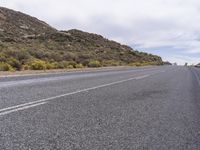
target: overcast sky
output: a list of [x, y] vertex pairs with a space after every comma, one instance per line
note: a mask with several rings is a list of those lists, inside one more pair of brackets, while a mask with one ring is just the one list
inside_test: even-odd
[[200, 62], [200, 0], [1, 0], [0, 5], [6, 7], [24, 12], [45, 21], [52, 26], [56, 27], [58, 29], [67, 30], [77, 28], [86, 31], [100, 34], [107, 38], [129, 45], [135, 49], [148, 52], [159, 55], [165, 60], [173, 62], [177, 62], [180, 64], [184, 64], [185, 62], [194, 63]]

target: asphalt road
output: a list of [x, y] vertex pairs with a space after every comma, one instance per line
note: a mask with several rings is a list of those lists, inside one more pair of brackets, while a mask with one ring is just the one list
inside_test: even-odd
[[123, 69], [98, 71], [66, 73], [31, 76], [0, 78], [0, 150], [80, 150], [156, 150], [200, 150], [200, 69], [194, 68], [165, 66], [167, 67], [157, 67], [133, 69]]

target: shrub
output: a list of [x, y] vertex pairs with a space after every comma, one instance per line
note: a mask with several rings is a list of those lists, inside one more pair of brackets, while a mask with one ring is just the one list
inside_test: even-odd
[[56, 67], [54, 63], [52, 63], [46, 62], [46, 69], [49, 69], [47, 70], [52, 69], [56, 69]]
[[21, 61], [22, 60], [26, 60], [30, 58], [31, 57], [29, 53], [27, 51], [23, 50], [9, 50], [5, 51], [5, 53], [7, 56], [12, 57], [16, 59]]
[[27, 60], [31, 57], [29, 53], [26, 51], [24, 50], [22, 50], [17, 53], [17, 57], [16, 58], [21, 61], [23, 60]]
[[68, 65], [72, 65], [74, 69], [76, 67], [77, 63], [74, 61], [70, 61], [69, 60]]
[[46, 69], [46, 65], [45, 61], [39, 60], [33, 60], [35, 61], [30, 62], [29, 67], [30, 65], [30, 69], [35, 70], [45, 70]]
[[103, 66], [120, 66], [121, 64], [121, 62], [120, 61], [110, 60], [106, 60], [108, 61], [103, 61]]
[[129, 66], [138, 66], [136, 67], [145, 66], [155, 65], [159, 65], [159, 63], [158, 62], [138, 62], [134, 63], [130, 63]]
[[71, 65], [70, 65], [65, 68], [67, 69], [71, 69], [75, 68]]
[[75, 68], [83, 68], [85, 67], [81, 64], [76, 64]]
[[96, 61], [90, 61], [88, 65], [88, 67], [101, 67], [101, 63], [99, 61], [95, 60]]
[[10, 58], [7, 62], [8, 62], [8, 64], [12, 66], [12, 67], [18, 69], [16, 70], [21, 70], [22, 69], [22, 65], [18, 60], [14, 58]]
[[4, 53], [0, 53], [0, 62], [5, 62], [6, 60], [6, 55]]
[[29, 65], [25, 65], [21, 68], [23, 68], [23, 70], [29, 70], [30, 69]]
[[62, 63], [64, 67], [65, 68], [70, 69], [68, 68], [72, 69], [70, 68], [76, 68], [77, 63], [74, 61], [63, 61]]
[[139, 63], [135, 63], [135, 67], [136, 66], [138, 67], [143, 66], [143, 64], [138, 62]]
[[14, 68], [10, 65], [6, 63], [0, 62], [0, 71], [14, 71]]
[[61, 62], [54, 62], [53, 64], [55, 69], [64, 69], [65, 67], [63, 63]]

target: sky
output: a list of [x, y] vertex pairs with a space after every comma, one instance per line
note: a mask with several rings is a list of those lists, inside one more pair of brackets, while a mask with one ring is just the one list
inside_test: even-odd
[[139, 51], [143, 51], [161, 56], [165, 61], [176, 62], [183, 65], [186, 61], [190, 64], [195, 64], [200, 62], [200, 0], [0, 0], [0, 6], [6, 7], [23, 12], [42, 20], [54, 27], [60, 30], [78, 29], [89, 32], [100, 34], [109, 39], [117, 41], [123, 44], [126, 44]]

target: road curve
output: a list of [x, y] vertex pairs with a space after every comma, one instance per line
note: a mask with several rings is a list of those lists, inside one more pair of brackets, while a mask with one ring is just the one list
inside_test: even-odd
[[50, 74], [44, 75], [16, 77], [4, 77], [0, 78], [0, 149], [5, 150], [60, 150], [73, 149], [87, 150], [95, 149], [100, 150], [104, 149], [123, 150], [133, 150], [196, 150], [200, 149], [200, 69], [195, 68], [172, 66], [161, 67], [139, 68], [135, 69], [131, 68], [111, 70]]

